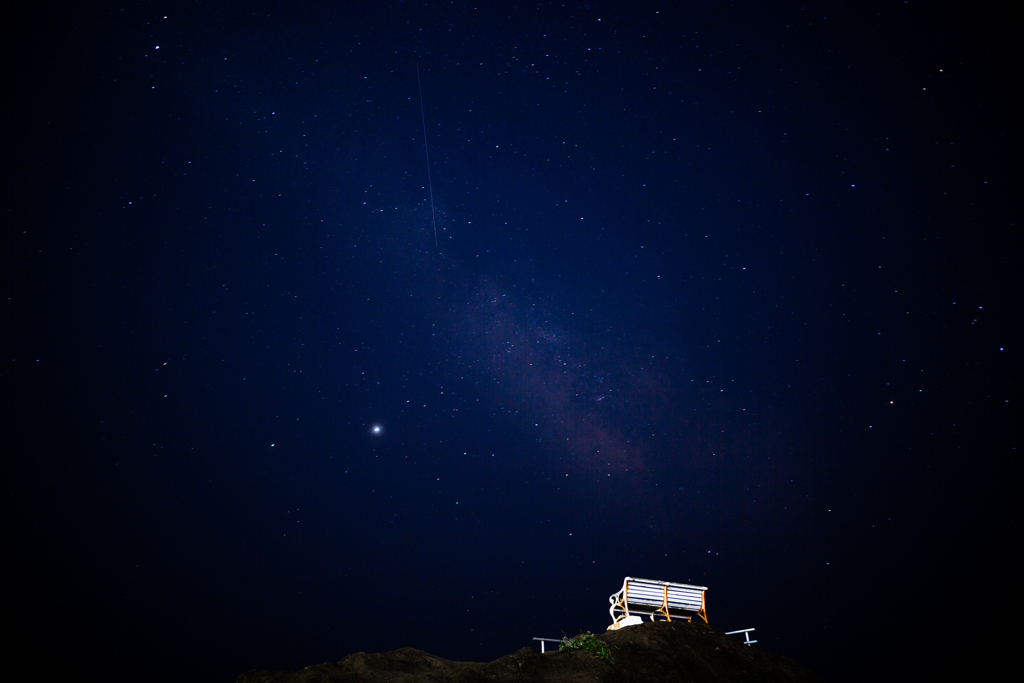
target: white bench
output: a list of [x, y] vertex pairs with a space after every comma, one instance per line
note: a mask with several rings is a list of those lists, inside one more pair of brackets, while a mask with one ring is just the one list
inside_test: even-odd
[[649, 615], [653, 622], [660, 613], [669, 622], [675, 617], [689, 621], [695, 614], [707, 622], [705, 602], [706, 587], [660, 581], [626, 577], [622, 589], [608, 598], [611, 606], [609, 611], [613, 619], [613, 623], [607, 630], [616, 630], [625, 625], [636, 623], [639, 619], [638, 615]]

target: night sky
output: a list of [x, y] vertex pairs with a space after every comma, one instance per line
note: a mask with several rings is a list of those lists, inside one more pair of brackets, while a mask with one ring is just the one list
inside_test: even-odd
[[796, 658], [834, 682], [957, 667], [1019, 607], [1011, 550], [1020, 544], [1018, 328], [1020, 85], [1008, 19], [982, 5], [922, 2], [471, 3], [459, 2], [162, 2], [41, 9], [5, 28], [2, 353], [5, 613], [18, 632], [12, 652], [44, 647], [46, 667], [97, 667], [115, 679], [230, 681], [246, 668], [295, 669], [359, 652], [414, 647], [451, 659], [487, 661], [545, 638], [606, 629], [609, 597], [627, 575], [706, 585], [710, 624], [725, 630], [755, 627], [760, 647]]

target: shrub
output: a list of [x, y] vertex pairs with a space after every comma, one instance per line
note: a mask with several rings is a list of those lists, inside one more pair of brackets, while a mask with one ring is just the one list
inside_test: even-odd
[[588, 631], [568, 639], [559, 647], [559, 651], [582, 651], [602, 658], [611, 663], [613, 662], [608, 645], [596, 638], [592, 633]]

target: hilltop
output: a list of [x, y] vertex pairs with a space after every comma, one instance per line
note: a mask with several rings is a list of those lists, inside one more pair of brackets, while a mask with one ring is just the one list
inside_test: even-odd
[[796, 682], [819, 683], [820, 679], [793, 659], [750, 647], [699, 620], [691, 623], [675, 621], [641, 624], [597, 635], [599, 643], [607, 646], [611, 661], [588, 651], [558, 651], [542, 654], [528, 647], [487, 663], [450, 661], [410, 647], [378, 654], [354, 653], [337, 662], [314, 665], [297, 672], [251, 670], [238, 676], [237, 683], [480, 683], [487, 681], [517, 681], [625, 683], [673, 683], [715, 681], [742, 681], [754, 683]]

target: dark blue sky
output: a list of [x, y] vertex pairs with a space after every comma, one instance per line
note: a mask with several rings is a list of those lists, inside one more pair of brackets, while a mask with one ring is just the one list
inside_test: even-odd
[[26, 647], [41, 640], [62, 664], [86, 662], [133, 678], [227, 680], [248, 668], [294, 669], [353, 653], [413, 646], [452, 659], [489, 660], [545, 637], [606, 628], [608, 598], [628, 575], [707, 585], [710, 623], [725, 630], [754, 627], [763, 647], [799, 659], [830, 680], [860, 680], [883, 667], [949, 665], [933, 629], [952, 617], [997, 622], [1018, 600], [1009, 587], [1009, 540], [1018, 536], [1015, 342], [1019, 96], [1002, 19], [989, 10], [923, 2], [821, 3], [169, 3], [42, 10], [7, 32], [3, 280], [4, 511], [10, 603]]

